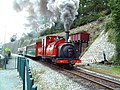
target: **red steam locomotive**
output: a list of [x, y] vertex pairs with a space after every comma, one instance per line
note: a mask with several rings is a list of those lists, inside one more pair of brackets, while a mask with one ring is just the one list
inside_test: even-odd
[[70, 36], [70, 41], [66, 40], [66, 38], [68, 39], [69, 37], [68, 36], [64, 39], [63, 37], [57, 36], [47, 36], [43, 39], [42, 40], [42, 41], [34, 43], [34, 44], [27, 46], [26, 45], [25, 52], [24, 50], [26, 56], [37, 57], [37, 58], [39, 57], [43, 59], [43, 60], [47, 60], [49, 62], [53, 62], [60, 65], [65, 65], [72, 66], [76, 63], [80, 63], [82, 61], [80, 60], [79, 59], [80, 53], [88, 46], [89, 36], [89, 34], [85, 32], [79, 32], [81, 33], [74, 34]]

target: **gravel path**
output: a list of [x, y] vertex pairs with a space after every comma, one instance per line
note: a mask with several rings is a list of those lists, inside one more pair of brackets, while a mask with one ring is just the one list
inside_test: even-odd
[[10, 59], [6, 67], [8, 69], [4, 70], [0, 70], [0, 90], [22, 90], [22, 82], [19, 77], [19, 75], [16, 69], [15, 68], [15, 57], [12, 57], [12, 59]]
[[[17, 75], [17, 71], [16, 70], [0, 70], [0, 90], [20, 90], [20, 89], [18, 89], [19, 87], [18, 85], [20, 84], [19, 76]], [[22, 90], [22, 89], [21, 90]]]
[[43, 65], [34, 61], [30, 60], [29, 60], [32, 73], [32, 74], [34, 78], [35, 83], [37, 86], [38, 90], [88, 90], [90, 89], [86, 88], [83, 86], [73, 81], [66, 76], [58, 72], [51, 69], [50, 68]]

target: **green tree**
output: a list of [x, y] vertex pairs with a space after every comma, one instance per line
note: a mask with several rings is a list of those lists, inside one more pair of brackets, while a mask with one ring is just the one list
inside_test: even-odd
[[13, 35], [10, 39], [11, 43], [12, 42], [16, 41], [17, 37], [17, 33], [16, 35]]
[[114, 64], [119, 65], [120, 65], [120, 0], [110, 0], [109, 4], [111, 9], [111, 12], [112, 16], [111, 14], [112, 18], [111, 22], [112, 26], [111, 24], [113, 31], [114, 29], [115, 37], [114, 35], [115, 39], [115, 47], [116, 45], [115, 53]]
[[105, 16], [105, 15], [110, 14], [110, 9], [108, 3], [110, 0], [80, 0], [80, 3], [78, 11], [78, 15], [77, 15], [75, 20], [73, 24], [72, 25], [71, 29], [76, 27], [79, 26], [89, 23], [96, 20], [100, 17]]

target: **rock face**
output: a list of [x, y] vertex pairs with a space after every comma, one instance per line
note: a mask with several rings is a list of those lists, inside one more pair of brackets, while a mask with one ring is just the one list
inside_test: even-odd
[[103, 50], [106, 56], [106, 58], [107, 60], [111, 58], [112, 56], [113, 54], [114, 56], [114, 52], [115, 46], [107, 41], [108, 39], [107, 38], [108, 36], [106, 32], [106, 34], [103, 32], [101, 32], [101, 33], [98, 37], [92, 44], [89, 48], [87, 52], [80, 58], [81, 60], [91, 62], [91, 63], [95, 62], [99, 62], [104, 60], [103, 52]]

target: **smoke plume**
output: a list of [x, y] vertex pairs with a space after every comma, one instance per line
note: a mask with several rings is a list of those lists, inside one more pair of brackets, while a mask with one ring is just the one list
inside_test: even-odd
[[75, 18], [75, 15], [79, 14], [77, 12], [77, 11], [79, 7], [79, 0], [46, 0], [48, 1], [44, 0], [41, 0], [40, 2], [42, 7], [40, 7], [40, 8], [43, 13], [44, 14], [45, 14], [50, 17], [51, 17], [52, 20], [59, 20], [60, 19], [64, 24], [64, 26], [65, 30], [69, 30], [71, 25], [73, 22]]
[[[75, 15], [79, 14], [77, 12], [77, 11], [79, 7], [79, 1], [81, 0], [16, 0], [16, 4], [15, 2], [14, 5], [15, 9], [19, 11], [27, 7], [29, 13], [30, 12], [32, 11], [29, 11], [31, 9], [29, 8], [28, 8], [28, 6], [34, 7], [32, 9], [32, 10], [38, 19], [40, 19], [42, 16], [42, 20], [39, 20], [38, 20], [37, 24], [40, 21], [43, 23], [47, 23], [48, 25], [48, 22], [53, 24], [53, 22], [57, 21], [57, 20], [62, 22], [63, 24], [64, 22], [64, 26], [65, 30], [69, 30], [71, 25], [73, 22], [75, 18]], [[44, 15], [44, 19], [43, 17]], [[41, 26], [41, 23], [40, 24]]]

